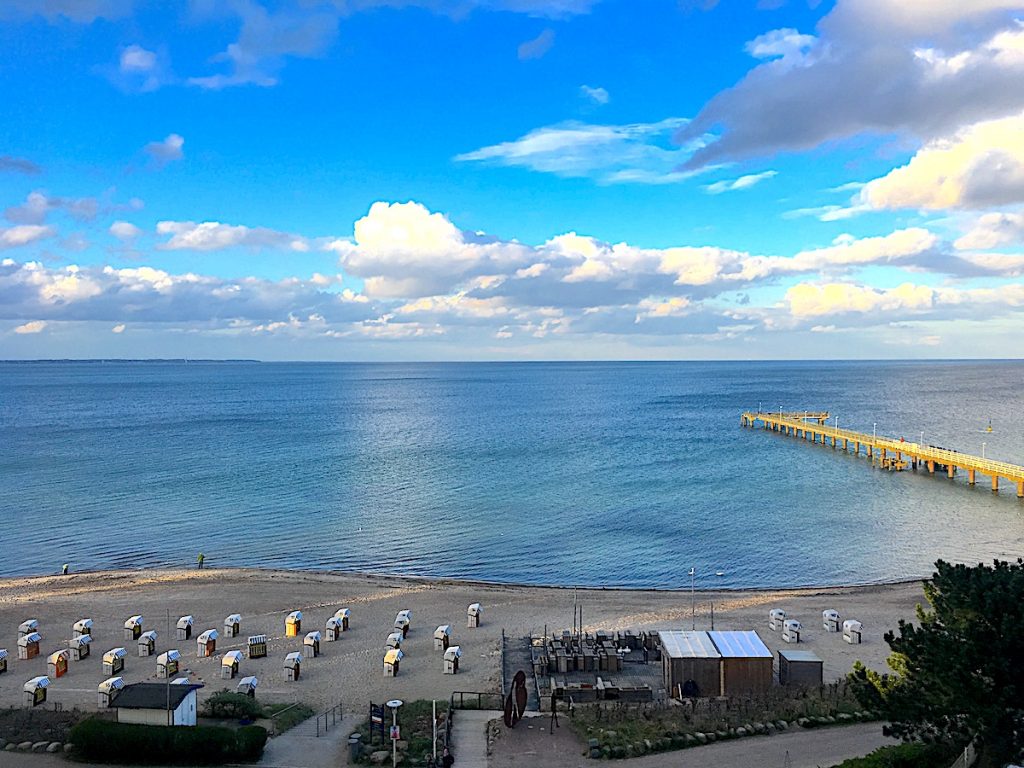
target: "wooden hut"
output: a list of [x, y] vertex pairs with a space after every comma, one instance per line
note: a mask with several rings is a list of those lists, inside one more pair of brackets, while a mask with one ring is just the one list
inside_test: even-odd
[[394, 628], [401, 631], [404, 637], [407, 637], [411, 627], [412, 611], [407, 609], [398, 612], [395, 619]]
[[327, 642], [333, 642], [339, 640], [342, 632], [342, 620], [335, 615], [327, 620], [325, 628]]
[[404, 654], [399, 648], [394, 648], [386, 651], [383, 662], [384, 677], [396, 677], [399, 672], [399, 666]]
[[97, 689], [98, 699], [97, 704], [100, 709], [109, 708], [118, 694], [124, 687], [125, 683], [122, 677], [117, 676], [108, 678], [99, 684]]
[[457, 645], [448, 647], [444, 652], [443, 660], [444, 664], [444, 674], [457, 674], [459, 670], [459, 661], [462, 655], [460, 646]]
[[680, 698], [685, 697], [720, 696], [722, 657], [706, 631], [671, 630], [658, 632], [662, 649], [663, 676], [665, 687], [671, 697]]
[[446, 650], [449, 648], [451, 641], [451, 625], [445, 624], [437, 627], [434, 633], [434, 646], [435, 650]]
[[350, 627], [351, 609], [347, 608], [341, 608], [333, 615], [341, 621], [341, 631], [348, 631]]
[[313, 631], [306, 634], [303, 640], [304, 654], [308, 657], [318, 657], [320, 654], [320, 645], [322, 637], [320, 631]]
[[707, 633], [722, 657], [721, 696], [739, 696], [767, 692], [771, 687], [773, 675], [773, 655], [754, 630], [748, 631], [712, 631]]
[[779, 667], [779, 683], [784, 686], [801, 687], [814, 687], [821, 686], [823, 682], [823, 662], [813, 651], [790, 649], [780, 649], [778, 653]]
[[70, 651], [66, 649], [62, 649], [50, 654], [47, 658], [47, 666], [48, 676], [53, 679], [57, 679], [67, 674], [69, 667], [70, 655]]
[[34, 619], [27, 619], [20, 624], [18, 629], [20, 637], [26, 636], [38, 632], [39, 626], [38, 620]]
[[482, 607], [480, 603], [473, 603], [468, 606], [467, 613], [467, 628], [476, 628], [480, 626], [482, 614]]
[[242, 678], [236, 686], [236, 692], [245, 694], [251, 697], [255, 697], [255, 692], [259, 682], [257, 676], [248, 676]]
[[93, 621], [89, 618], [82, 618], [74, 623], [72, 629], [72, 638], [84, 635], [93, 635]]
[[80, 661], [86, 658], [90, 655], [90, 649], [92, 641], [92, 637], [88, 633], [74, 637], [69, 640], [69, 648], [71, 655], [72, 661]]
[[33, 632], [19, 637], [17, 642], [18, 648], [18, 660], [28, 660], [37, 657], [40, 652], [41, 635], [37, 632]]
[[284, 666], [286, 673], [286, 680], [291, 681], [296, 681], [300, 679], [301, 666], [303, 658], [301, 653], [297, 652], [293, 652], [286, 655], [284, 662]]
[[216, 645], [219, 634], [216, 629], [208, 629], [203, 632], [196, 638], [197, 646], [197, 657], [202, 658], [207, 658], [213, 656], [216, 652]]
[[264, 658], [268, 656], [268, 639], [266, 635], [259, 634], [248, 637], [247, 643], [248, 649], [248, 655], [249, 659]]
[[102, 658], [102, 667], [103, 673], [109, 676], [113, 676], [124, 670], [125, 660], [127, 653], [127, 648], [119, 647], [110, 650], [105, 653]]
[[180, 641], [191, 639], [194, 617], [191, 615], [181, 616], [177, 621], [176, 626], [176, 639]]
[[34, 707], [44, 703], [47, 697], [47, 689], [50, 682], [47, 676], [39, 676], [31, 679], [24, 684], [23, 688], [25, 705]]
[[231, 650], [224, 654], [221, 660], [221, 675], [222, 679], [233, 679], [238, 673], [243, 656], [241, 652], [237, 650]]
[[157, 656], [157, 678], [162, 679], [167, 679], [177, 674], [180, 666], [180, 651], [172, 649], [165, 652]]
[[147, 657], [152, 656], [155, 652], [156, 641], [158, 636], [156, 630], [151, 630], [142, 633], [138, 638], [137, 647], [137, 652], [139, 657]]
[[293, 611], [285, 618], [286, 634], [287, 637], [298, 637], [301, 631], [302, 611]]
[[124, 622], [124, 638], [130, 640], [138, 640], [143, 630], [143, 615], [136, 615], [131, 617]]
[[236, 613], [230, 615], [225, 618], [223, 627], [225, 636], [229, 638], [237, 637], [240, 633], [241, 615]]

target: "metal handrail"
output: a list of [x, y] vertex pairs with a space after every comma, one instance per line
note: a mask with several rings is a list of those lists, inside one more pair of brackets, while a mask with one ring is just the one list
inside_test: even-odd
[[748, 412], [743, 415], [750, 421], [758, 420], [776, 423], [801, 429], [810, 429], [827, 437], [851, 440], [898, 452], [912, 454], [927, 460], [932, 459], [944, 464], [954, 464], [968, 468], [979, 469], [986, 473], [998, 475], [1014, 481], [1024, 481], [1024, 466], [985, 458], [933, 446], [907, 442], [829, 426], [822, 424], [810, 425], [804, 422], [766, 413], [752, 413]]

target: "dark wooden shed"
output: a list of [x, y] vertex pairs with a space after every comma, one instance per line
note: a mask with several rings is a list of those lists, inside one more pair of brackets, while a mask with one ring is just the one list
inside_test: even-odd
[[823, 682], [823, 662], [814, 652], [805, 650], [781, 649], [778, 651], [779, 661], [779, 681], [781, 685], [806, 687], [811, 686], [820, 686]]
[[720, 696], [721, 674], [721, 656], [705, 631], [693, 631], [673, 630], [658, 632], [661, 643], [664, 683], [670, 696], [678, 698], [685, 692], [697, 696]]
[[721, 696], [739, 696], [766, 692], [771, 688], [773, 677], [773, 655], [754, 630], [748, 631], [713, 631], [708, 633], [711, 640], [722, 657], [721, 676]]

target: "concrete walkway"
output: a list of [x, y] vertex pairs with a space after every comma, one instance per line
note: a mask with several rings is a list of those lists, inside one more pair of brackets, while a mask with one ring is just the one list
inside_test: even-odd
[[503, 712], [495, 710], [457, 710], [454, 716], [451, 751], [459, 768], [487, 768], [488, 763], [487, 752], [487, 723], [491, 720], [503, 718]]
[[316, 733], [317, 729], [316, 717], [311, 717], [280, 736], [268, 740], [264, 753], [258, 765], [264, 768], [331, 768], [348, 765], [348, 737], [354, 731], [360, 720], [357, 715], [347, 715], [324, 735], [317, 737]]

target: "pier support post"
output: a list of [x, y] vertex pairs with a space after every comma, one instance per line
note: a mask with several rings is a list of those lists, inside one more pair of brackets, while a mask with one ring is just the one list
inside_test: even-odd
[[873, 458], [873, 447], [870, 443], [866, 447], [867, 457], [869, 458]]
[[848, 439], [844, 438], [843, 441], [843, 449], [848, 452], [849, 448], [849, 443]]
[[968, 481], [969, 485], [974, 486], [976, 482], [976, 474], [974, 469], [968, 469]]
[[955, 465], [949, 464], [947, 468], [948, 477], [951, 479], [954, 477], [956, 468]]
[[935, 467], [935, 462], [931, 460], [929, 460], [926, 465], [929, 473], [934, 475]]
[[1017, 498], [1024, 498], [1024, 481], [1018, 481], [1016, 485], [1017, 485]]
[[855, 441], [854, 446], [854, 453], [859, 456], [860, 452], [860, 443], [859, 441]]
[[998, 492], [999, 486], [999, 479], [998, 475], [993, 475], [991, 479], [992, 491], [994, 492]]
[[832, 441], [832, 447], [835, 448], [837, 447], [837, 438], [833, 435], [831, 439]]

